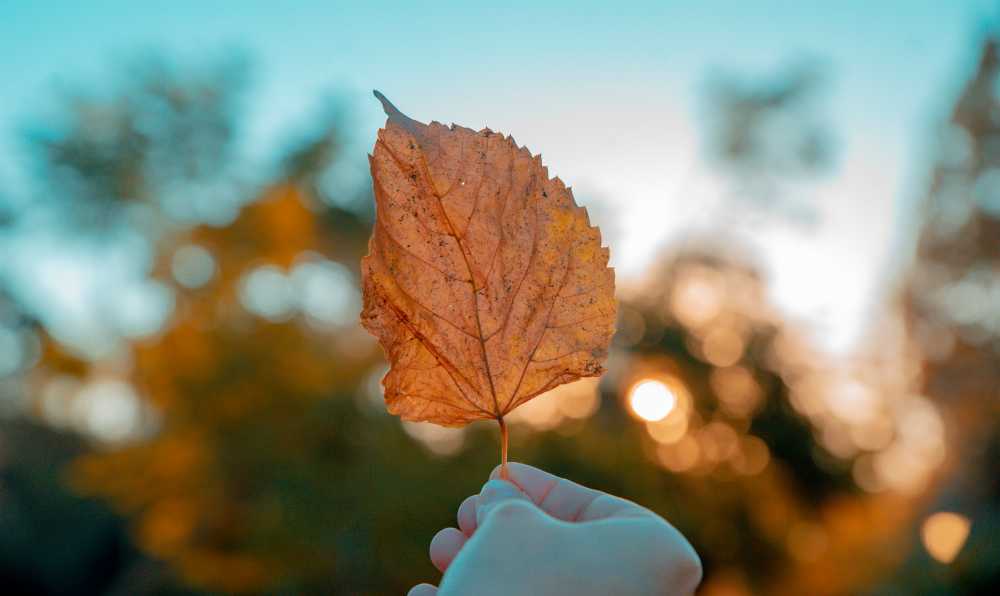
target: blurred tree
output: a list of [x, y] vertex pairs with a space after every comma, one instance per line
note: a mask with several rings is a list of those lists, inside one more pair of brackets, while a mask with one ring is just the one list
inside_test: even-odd
[[[135, 521], [139, 543], [147, 550], [176, 564], [193, 583], [228, 592], [250, 592], [280, 585], [299, 590], [330, 588], [347, 578], [334, 578], [338, 543], [351, 521], [340, 504], [347, 496], [342, 483], [354, 453], [350, 390], [358, 385], [372, 363], [373, 347], [353, 329], [352, 280], [323, 248], [334, 238], [320, 234], [317, 218], [306, 207], [297, 186], [281, 183], [267, 190], [263, 198], [243, 210], [237, 220], [225, 228], [198, 227], [164, 259], [160, 274], [174, 276], [179, 297], [175, 315], [160, 339], [135, 347], [131, 381], [158, 411], [158, 429], [153, 439], [82, 460], [76, 478], [87, 491], [111, 496]], [[339, 246], [337, 250], [357, 257], [361, 247]], [[297, 303], [292, 303], [294, 286], [301, 286]]]
[[239, 198], [223, 187], [232, 182], [241, 101], [248, 72], [246, 60], [235, 54], [199, 70], [179, 67], [157, 57], [136, 61], [125, 71], [121, 85], [110, 94], [76, 91], [61, 97], [52, 114], [28, 129], [27, 139], [35, 160], [37, 180], [45, 182], [38, 191], [42, 205], [54, 203], [75, 217], [69, 221], [76, 225], [119, 223], [121, 217], [134, 212], [123, 207], [133, 203], [155, 208], [184, 223], [221, 217], [239, 206], [225, 203]]
[[[321, 173], [342, 156], [341, 123], [319, 125], [284, 157], [273, 181], [262, 181], [252, 196], [233, 199], [238, 214], [226, 222], [180, 217], [170, 198], [177, 188], [197, 187], [209, 168], [187, 158], [185, 130], [201, 121], [218, 122], [206, 161], [223, 170], [234, 125], [223, 101], [180, 101], [202, 116], [157, 117], [154, 137], [142, 132], [134, 103], [113, 98], [115, 118], [100, 119], [99, 135], [82, 115], [65, 135], [46, 141], [45, 168], [70, 172], [53, 179], [68, 200], [101, 205], [109, 217], [136, 226], [131, 204], [147, 205], [141, 226], [156, 233], [153, 278], [171, 289], [174, 307], [163, 329], [154, 337], [131, 341], [126, 355], [113, 361], [84, 362], [49, 344], [34, 377], [40, 395], [56, 395], [37, 405], [40, 415], [54, 421], [75, 411], [81, 428], [104, 440], [99, 449], [82, 457], [73, 468], [73, 484], [85, 494], [105, 496], [127, 519], [140, 548], [173, 566], [191, 586], [229, 593], [399, 593], [421, 578], [433, 579], [425, 547], [435, 530], [452, 522], [456, 505], [479, 486], [496, 459], [492, 427], [458, 432], [401, 423], [385, 414], [370, 386], [383, 370], [374, 344], [356, 325], [358, 302], [356, 268], [369, 232], [370, 212], [344, 207], [372, 202], [330, 200]], [[850, 474], [816, 444], [809, 421], [789, 405], [787, 382], [775, 371], [774, 354], [783, 324], [766, 304], [761, 279], [744, 265], [699, 252], [668, 261], [642, 298], [624, 305], [616, 372], [604, 382], [602, 408], [592, 382], [540, 400], [514, 428], [515, 456], [642, 502], [664, 513], [695, 538], [718, 577], [740, 573], [748, 585], [762, 592], [779, 580], [797, 551], [787, 546], [790, 527], [815, 551], [825, 538], [817, 517], [820, 505], [851, 489]], [[646, 374], [672, 379], [686, 417], [680, 432], [669, 423], [636, 423], [624, 407], [631, 387]], [[229, 76], [164, 91], [159, 77], [139, 78], [139, 106], [160, 105], [162, 98], [230, 98]]]
[[[906, 501], [892, 495], [873, 497], [857, 489], [851, 464], [863, 450], [850, 441], [852, 426], [831, 407], [852, 379], [842, 377], [795, 323], [786, 320], [767, 300], [765, 282], [741, 256], [740, 248], [712, 242], [689, 247], [665, 260], [632, 300], [624, 300], [617, 341], [625, 352], [609, 375], [614, 402], [626, 403], [638, 418], [648, 418], [642, 407], [643, 386], [652, 381], [666, 385], [676, 404], [662, 420], [640, 421], [638, 438], [646, 459], [658, 468], [632, 474], [660, 479], [629, 488], [625, 493], [661, 512], [693, 540], [707, 568], [703, 594], [849, 594], [895, 562], [890, 547], [908, 519]], [[586, 461], [600, 461], [601, 447], [594, 446]], [[623, 469], [620, 459], [607, 473]]]
[[[54, 426], [77, 430], [89, 437], [68, 473], [79, 493], [103, 498], [122, 516], [136, 545], [161, 563], [140, 562], [106, 589], [94, 584], [90, 593], [166, 594], [173, 579], [204, 593], [337, 594], [401, 594], [414, 583], [438, 578], [427, 559], [427, 542], [439, 528], [454, 524], [455, 509], [465, 496], [477, 491], [497, 458], [493, 424], [457, 430], [405, 423], [385, 414], [377, 383], [385, 368], [372, 340], [358, 328], [357, 265], [369, 234], [371, 201], [367, 190], [329, 184], [324, 172], [349, 157], [346, 120], [313, 121], [302, 141], [252, 177], [239, 167], [239, 95], [246, 72], [231, 66], [196, 76], [164, 66], [143, 67], [112, 99], [74, 101], [58, 127], [35, 132], [39, 177], [59, 200], [44, 208], [78, 214], [90, 234], [110, 222], [151, 241], [151, 278], [169, 289], [173, 304], [162, 326], [144, 337], [130, 337], [122, 351], [96, 361], [83, 359], [49, 335], [41, 334], [40, 360], [28, 376], [35, 416]], [[765, 283], [738, 246], [693, 245], [665, 257], [641, 291], [623, 300], [616, 344], [605, 379], [577, 383], [526, 404], [512, 421], [512, 457], [649, 505], [690, 535], [707, 563], [705, 595], [855, 594], [902, 558], [898, 536], [909, 529], [915, 501], [894, 491], [867, 494], [885, 453], [909, 463], [910, 476], [888, 478], [919, 489], [937, 462], [912, 450], [902, 426], [907, 412], [918, 412], [924, 439], [933, 442], [938, 410], [909, 395], [908, 376], [887, 380], [884, 372], [898, 365], [897, 343], [877, 336], [866, 368], [841, 370], [815, 349], [803, 331], [769, 305]], [[769, 87], [720, 86], [727, 117], [719, 141], [719, 156], [748, 176], [793, 170], [814, 173], [829, 163], [828, 138], [810, 115], [793, 127], [784, 110], [797, 114], [815, 88], [814, 76], [798, 71]], [[779, 131], [795, 133], [773, 165], [763, 136], [773, 119]], [[904, 396], [888, 406], [883, 394]], [[978, 484], [997, 493], [996, 482]], [[58, 492], [52, 481], [40, 492]]]
[[[151, 277], [169, 288], [174, 304], [162, 329], [150, 337], [129, 340], [124, 351], [96, 361], [84, 360], [46, 335], [42, 357], [31, 376], [34, 411], [41, 419], [86, 433], [95, 446], [71, 467], [72, 484], [84, 494], [104, 497], [127, 519], [136, 543], [148, 554], [170, 564], [188, 586], [221, 593], [401, 593], [419, 578], [433, 575], [425, 550], [429, 537], [454, 515], [454, 507], [482, 482], [496, 454], [482, 432], [471, 441], [472, 456], [456, 467], [430, 467], [435, 451], [412, 448], [417, 440], [367, 399], [381, 368], [374, 342], [356, 326], [360, 306], [356, 270], [369, 235], [371, 201], [364, 190], [320, 184], [323, 172], [342, 157], [345, 121], [316, 122], [304, 139], [279, 160], [272, 179], [256, 182], [254, 191], [228, 180], [236, 122], [231, 112], [236, 76], [192, 77], [146, 69], [118, 96], [78, 111], [74, 102], [67, 129], [43, 139], [38, 171], [52, 179], [61, 200], [44, 208], [85, 214], [67, 233], [106, 234], [109, 224], [150, 238], [155, 256]], [[219, 198], [235, 216], [219, 219], [208, 205]], [[130, 594], [152, 593], [156, 586], [136, 584]]]
[[9, 416], [20, 411], [24, 397], [22, 385], [25, 372], [31, 368], [40, 356], [39, 323], [23, 310], [1, 284], [0, 287], [0, 388], [0, 417]]
[[793, 188], [793, 183], [812, 178], [828, 170], [834, 162], [834, 143], [828, 120], [821, 107], [827, 76], [821, 65], [815, 60], [803, 60], [770, 77], [745, 79], [729, 74], [716, 74], [709, 78], [706, 87], [707, 148], [710, 156], [730, 176], [735, 197], [753, 202], [754, 210], [773, 210], [801, 221], [811, 221], [814, 217], [811, 206], [801, 200], [801, 189]]
[[[923, 390], [948, 412], [951, 454], [934, 496], [925, 503], [925, 515], [943, 511], [956, 512], [971, 522], [971, 533], [932, 531], [930, 516], [910, 535], [910, 557], [890, 582], [873, 592], [879, 594], [990, 594], [1000, 585], [1000, 492], [997, 481], [1000, 452], [1000, 301], [1000, 73], [1000, 39], [993, 37], [984, 41], [977, 67], [957, 100], [948, 125], [943, 130], [937, 159], [923, 206], [925, 219], [917, 241], [916, 257], [902, 292], [909, 327], [923, 358]], [[954, 541], [955, 553], [945, 558], [939, 550], [947, 541]]]

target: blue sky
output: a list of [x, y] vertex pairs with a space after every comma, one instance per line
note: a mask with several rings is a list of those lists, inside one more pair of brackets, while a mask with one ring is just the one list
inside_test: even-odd
[[812, 320], [834, 348], [849, 345], [899, 265], [914, 201], [920, 193], [934, 130], [973, 63], [976, 39], [1000, 17], [993, 2], [941, 0], [805, 2], [754, 1], [644, 2], [215, 2], [180, 0], [155, 4], [118, 1], [67, 2], [7, 0], [0, 5], [0, 193], [28, 193], [17, 136], [21, 125], [38, 114], [38, 102], [59, 88], [101, 80], [138, 51], [158, 51], [195, 61], [230, 48], [247, 49], [256, 66], [249, 113], [249, 154], [267, 156], [290, 128], [307, 121], [323, 95], [332, 91], [355, 101], [357, 152], [362, 157], [384, 119], [369, 90], [379, 88], [412, 117], [502, 130], [544, 157], [551, 170], [572, 185], [581, 201], [598, 200], [598, 221], [611, 230], [613, 260], [625, 281], [638, 278], [660, 248], [692, 229], [719, 230], [711, 215], [724, 186], [703, 159], [700, 96], [706, 76], [716, 68], [752, 76], [765, 76], [798, 57], [811, 55], [827, 63], [831, 77], [825, 108], [838, 141], [837, 166], [817, 183], [798, 189], [816, 209], [821, 223], [808, 231], [771, 217], [749, 229], [730, 221], [727, 231], [749, 243], [772, 278], [775, 299], [794, 314]]

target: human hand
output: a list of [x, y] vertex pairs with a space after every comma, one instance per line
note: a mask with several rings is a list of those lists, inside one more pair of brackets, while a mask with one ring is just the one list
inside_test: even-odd
[[543, 596], [570, 594], [574, 596], [639, 595], [663, 594], [689, 596], [701, 581], [701, 561], [687, 540], [672, 526], [656, 514], [629, 501], [578, 484], [524, 464], [509, 463], [509, 481], [499, 480], [499, 467], [495, 469], [480, 493], [464, 500], [457, 513], [458, 528], [445, 528], [432, 539], [429, 556], [436, 567], [444, 573], [440, 588], [423, 583], [410, 590], [409, 596], [503, 596], [520, 595]]

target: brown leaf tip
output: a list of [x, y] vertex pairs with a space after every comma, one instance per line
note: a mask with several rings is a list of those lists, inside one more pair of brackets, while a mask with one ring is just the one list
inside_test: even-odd
[[377, 90], [373, 90], [373, 95], [380, 101], [389, 121], [394, 122], [405, 128], [411, 132], [411, 134], [415, 134], [419, 129], [423, 125], [402, 113], [384, 94]]
[[373, 90], [373, 94], [380, 102], [386, 115], [390, 117], [394, 115], [401, 115], [401, 113], [396, 107], [384, 94], [377, 90]]

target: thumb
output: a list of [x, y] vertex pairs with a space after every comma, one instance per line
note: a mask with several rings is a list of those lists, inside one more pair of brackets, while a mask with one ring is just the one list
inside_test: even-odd
[[535, 508], [534, 504], [527, 495], [520, 490], [517, 486], [507, 481], [496, 479], [491, 479], [485, 483], [477, 499], [476, 508], [477, 527], [481, 527], [488, 516], [502, 504], [514, 502], [520, 502]]

